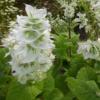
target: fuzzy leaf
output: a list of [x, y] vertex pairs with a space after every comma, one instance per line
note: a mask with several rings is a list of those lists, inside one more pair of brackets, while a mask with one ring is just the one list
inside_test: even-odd
[[[69, 78], [67, 80], [68, 81], [68, 85], [73, 94], [80, 100], [100, 100], [100, 96], [98, 95], [99, 94], [98, 92], [97, 89], [95, 89], [94, 83], [90, 84], [82, 80], [79, 80], [79, 79]], [[90, 86], [93, 85], [93, 86]], [[99, 89], [98, 90], [99, 90]], [[98, 93], [98, 94], [97, 94]]]
[[55, 88], [44, 100], [62, 100], [63, 96], [64, 98], [63, 94], [59, 89]]
[[11, 84], [9, 89], [8, 92], [6, 100], [34, 100], [36, 96], [40, 94], [41, 92], [41, 87], [38, 83], [38, 85], [29, 86], [25, 85], [21, 85], [21, 84], [15, 81], [14, 80]]
[[77, 78], [83, 80], [87, 81], [90, 80], [96, 80], [96, 74], [93, 68], [89, 67], [83, 67], [83, 69], [82, 67], [78, 73]]

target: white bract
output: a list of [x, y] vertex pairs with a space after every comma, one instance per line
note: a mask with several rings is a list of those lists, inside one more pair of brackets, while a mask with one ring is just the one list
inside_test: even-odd
[[88, 41], [84, 42], [79, 43], [79, 47], [77, 52], [79, 53], [77, 54], [82, 54], [85, 60], [86, 59], [92, 59], [99, 60], [100, 62], [100, 39], [99, 39], [96, 41], [86, 40]]
[[87, 26], [88, 20], [86, 17], [86, 14], [84, 13], [79, 13], [81, 12], [77, 13], [77, 17], [78, 17], [77, 19], [76, 17], [74, 21], [78, 23], [79, 23], [79, 27], [80, 29], [86, 26]]
[[20, 83], [24, 84], [28, 81], [31, 81], [32, 79], [32, 82], [39, 81], [45, 78], [45, 73], [51, 68], [53, 60], [54, 60], [54, 56], [52, 53], [52, 51], [54, 48], [55, 47], [50, 35], [51, 27], [48, 20], [46, 18], [47, 13], [46, 9], [38, 9], [29, 5], [26, 5], [25, 9], [28, 16], [17, 16], [16, 24], [11, 28], [10, 33], [7, 38], [3, 39], [3, 43], [5, 47], [9, 48], [9, 54], [10, 54], [12, 59], [10, 62], [10, 63], [12, 70], [12, 74], [17, 78]]

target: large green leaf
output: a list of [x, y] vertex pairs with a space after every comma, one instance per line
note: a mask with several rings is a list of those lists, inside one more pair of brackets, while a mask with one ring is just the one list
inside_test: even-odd
[[99, 90], [98, 85], [97, 87], [95, 81], [91, 82], [92, 81], [88, 82], [82, 80], [71, 78], [69, 78], [67, 79], [68, 85], [73, 94], [80, 100], [100, 100], [100, 96], [97, 94], [99, 94]]
[[60, 75], [59, 72], [57, 76], [55, 76], [55, 87], [58, 88], [60, 89], [58, 90], [61, 90], [65, 95], [68, 91], [68, 87], [66, 85], [65, 79], [66, 79], [64, 75]]
[[51, 76], [51, 72], [49, 72], [46, 79], [44, 81], [43, 96], [43, 97], [47, 99], [50, 94], [55, 88], [55, 81], [52, 75]]
[[60, 36], [56, 36], [55, 41], [55, 43], [56, 47], [54, 51], [56, 56], [58, 57], [56, 58], [65, 59], [66, 59], [67, 55], [66, 50], [67, 50], [67, 46], [66, 42], [67, 40], [66, 36], [62, 35], [58, 35]]
[[71, 76], [76, 77], [76, 76], [78, 72], [82, 67], [86, 66], [86, 62], [84, 61], [83, 57], [82, 57], [79, 55], [74, 55], [76, 56], [72, 57], [70, 64], [70, 67], [67, 74], [69, 75], [67, 76]]
[[83, 69], [82, 67], [78, 73], [77, 78], [83, 80], [87, 81], [90, 80], [96, 80], [96, 74], [94, 69], [90, 67], [83, 67]]
[[43, 88], [44, 93], [48, 94], [48, 93], [52, 92], [52, 91], [55, 87], [55, 81], [52, 75], [51, 74], [50, 72], [47, 77], [44, 81], [44, 90]]
[[22, 85], [19, 83], [15, 81], [14, 80], [11, 84], [9, 89], [8, 92], [6, 100], [35, 100], [35, 97], [39, 95], [41, 93], [41, 89], [42, 89], [40, 85], [39, 84], [37, 85], [28, 86], [26, 85]]
[[62, 100], [74, 100], [75, 99], [76, 100], [74, 94], [73, 96], [72, 92], [68, 92], [64, 97]]
[[[65, 96], [63, 94], [59, 89], [55, 88], [52, 92], [47, 95], [49, 96], [44, 97], [45, 99], [43, 100], [63, 100], [61, 99]], [[49, 88], [49, 87], [48, 86], [48, 88]]]

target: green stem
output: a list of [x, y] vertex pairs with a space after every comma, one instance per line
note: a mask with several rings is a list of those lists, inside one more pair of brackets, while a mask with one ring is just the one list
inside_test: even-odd
[[71, 39], [71, 19], [69, 17], [69, 23], [68, 21], [69, 27], [68, 25], [69, 28], [68, 29], [69, 39]]
[[[69, 18], [68, 21], [68, 29], [69, 41], [71, 38], [71, 18]], [[69, 47], [69, 52], [68, 50], [69, 56], [70, 58], [71, 56], [71, 47]], [[68, 4], [72, 3], [71, 2], [71, 0], [68, 0]]]

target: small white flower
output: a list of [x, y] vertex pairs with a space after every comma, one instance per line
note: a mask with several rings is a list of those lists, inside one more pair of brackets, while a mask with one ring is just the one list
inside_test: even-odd
[[77, 5], [77, 0], [73, 0], [70, 2], [69, 2], [65, 0], [57, 0], [59, 4], [60, 2], [61, 5], [64, 9], [64, 15], [66, 19], [69, 18], [73, 18], [75, 13], [75, 8]]
[[78, 23], [79, 23], [79, 27], [80, 29], [86, 26], [87, 26], [88, 19], [86, 18], [86, 14], [80, 13], [81, 12], [77, 13], [78, 19], [77, 17], [74, 21]]
[[84, 59], [92, 59], [99, 60], [100, 62], [100, 42], [96, 41], [87, 40], [86, 42], [79, 43], [79, 47], [77, 52], [79, 53], [77, 54], [83, 54]]
[[92, 28], [91, 25], [87, 25], [86, 24], [85, 29], [87, 33], [91, 31]]
[[73, 6], [69, 5], [68, 4], [64, 10], [64, 13], [65, 17], [70, 18], [74, 17], [75, 9]]

